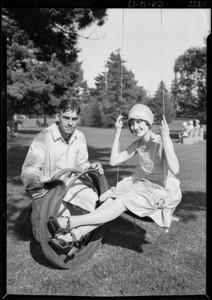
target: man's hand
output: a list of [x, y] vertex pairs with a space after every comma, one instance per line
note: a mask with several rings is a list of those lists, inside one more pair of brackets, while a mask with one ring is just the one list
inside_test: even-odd
[[44, 197], [49, 190], [50, 189], [48, 189], [39, 182], [32, 182], [27, 186], [26, 190], [29, 196], [31, 196], [34, 200]]
[[94, 169], [99, 172], [100, 175], [104, 174], [104, 171], [101, 164], [99, 163], [92, 163], [89, 168]]

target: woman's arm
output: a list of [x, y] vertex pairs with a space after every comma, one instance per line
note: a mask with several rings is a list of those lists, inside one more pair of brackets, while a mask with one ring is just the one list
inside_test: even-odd
[[169, 134], [169, 128], [166, 120], [164, 116], [163, 115], [163, 119], [161, 122], [160, 132], [163, 143], [164, 150], [167, 163], [170, 170], [173, 174], [177, 174], [179, 171], [179, 162], [177, 157], [175, 153], [173, 144]]
[[119, 140], [121, 135], [121, 131], [123, 126], [122, 118], [124, 117], [121, 115], [119, 115], [115, 124], [115, 135], [111, 150], [110, 162], [109, 162], [111, 166], [115, 166], [127, 160], [132, 157], [136, 154], [136, 149], [137, 141], [133, 142], [128, 148], [123, 151], [119, 153]]

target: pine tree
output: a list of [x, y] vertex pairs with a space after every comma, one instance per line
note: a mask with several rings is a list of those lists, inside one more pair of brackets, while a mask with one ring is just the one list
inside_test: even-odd
[[52, 55], [50, 62], [38, 60], [39, 49], [35, 48], [29, 40], [26, 45], [21, 45], [15, 42], [8, 46], [7, 52], [8, 56], [7, 64], [8, 68], [7, 77], [7, 96], [8, 118], [10, 119], [14, 113], [18, 113], [44, 115], [51, 115], [55, 112], [55, 108], [62, 99], [66, 98], [75, 100], [81, 103], [82, 95], [86, 87], [86, 84], [83, 80], [83, 72], [81, 68], [81, 64], [77, 60], [64, 66], [62, 62], [59, 61], [56, 55]]
[[152, 111], [154, 115], [154, 123], [158, 124], [159, 123], [161, 122], [163, 114], [164, 114], [167, 121], [169, 123], [171, 122], [175, 114], [174, 110], [174, 106], [171, 96], [168, 92], [164, 82], [162, 81], [161, 81], [157, 90], [154, 97], [148, 102], [148, 105]]
[[10, 119], [14, 113], [33, 114], [51, 114], [55, 112], [55, 107], [59, 101], [65, 98], [70, 98], [83, 103], [86, 97], [86, 82], [83, 81], [83, 73], [81, 68], [81, 64], [77, 60], [77, 54], [79, 51], [77, 44], [78, 30], [82, 29], [94, 23], [100, 26], [104, 23], [106, 14], [106, 9], [90, 9], [38, 8], [3, 8], [2, 15], [2, 21], [3, 33], [6, 38], [7, 48], [7, 107], [8, 119]]
[[143, 88], [138, 86], [133, 73], [124, 66], [125, 61], [122, 61], [119, 51], [112, 52], [106, 64], [107, 71], [103, 71], [102, 74], [98, 75], [95, 79], [96, 89], [93, 95], [98, 103], [100, 108], [102, 112], [102, 123], [107, 127], [113, 126], [115, 121], [120, 113], [126, 116], [129, 110], [135, 103], [145, 101], [146, 97], [146, 93]]

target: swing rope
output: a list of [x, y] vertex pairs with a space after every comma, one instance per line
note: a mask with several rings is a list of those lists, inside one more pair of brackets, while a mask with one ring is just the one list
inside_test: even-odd
[[123, 8], [122, 21], [122, 39], [121, 54], [121, 70], [120, 85], [120, 113], [122, 112], [123, 96], [123, 61], [122, 57], [123, 55], [124, 41], [124, 37], [123, 39], [124, 35], [124, 10]]
[[[123, 113], [122, 112], [123, 100], [123, 59], [122, 59], [124, 44], [124, 10], [123, 8], [122, 15], [122, 24], [121, 47], [121, 53], [120, 58], [121, 56], [120, 79], [120, 97], [119, 110], [119, 114]], [[117, 166], [117, 171], [116, 186], [117, 186], [119, 179], [119, 173], [120, 169], [119, 166], [119, 162]], [[120, 154], [120, 143], [119, 141], [118, 150]]]
[[[161, 25], [161, 67], [162, 75], [161, 73], [162, 81], [162, 109], [164, 117], [165, 117], [165, 105], [164, 88], [164, 80], [163, 76], [164, 74], [163, 57], [163, 16], [162, 9], [160, 9], [160, 15], [161, 19], [160, 17]], [[164, 168], [163, 172], [164, 178], [164, 186], [165, 184], [166, 177], [165, 174], [166, 169], [165, 164], [165, 158], [164, 161]]]
[[160, 13], [161, 19], [160, 17], [161, 23], [161, 63], [162, 77], [161, 75], [163, 84], [162, 87], [162, 100], [163, 110], [163, 114], [165, 117], [165, 106], [164, 91], [164, 83], [163, 76], [164, 72], [163, 59], [163, 20], [162, 9], [160, 9]]

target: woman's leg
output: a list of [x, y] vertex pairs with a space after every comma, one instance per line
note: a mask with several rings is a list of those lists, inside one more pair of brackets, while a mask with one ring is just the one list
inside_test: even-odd
[[125, 211], [126, 211], [126, 208], [124, 204], [117, 198], [109, 205], [107, 205], [107, 199], [104, 203], [104, 204], [99, 207], [93, 212], [84, 215], [76, 216], [71, 216], [70, 221], [70, 228], [75, 228], [79, 226], [90, 225], [96, 225], [105, 223], [110, 221], [116, 218]]
[[[116, 218], [123, 213], [126, 209], [125, 205], [118, 199], [114, 200], [114, 201], [110, 198], [108, 198], [104, 203], [93, 212], [85, 215], [79, 216], [71, 216], [70, 221], [70, 227], [75, 229], [71, 230], [75, 235], [78, 241], [82, 235], [84, 236], [93, 230], [107, 222], [108, 222]], [[71, 242], [72, 238], [69, 232], [68, 234], [64, 235], [62, 235], [58, 238], [61, 238], [65, 240]], [[64, 221], [62, 220], [60, 219], [60, 221]], [[68, 221], [63, 220], [66, 222]]]
[[[82, 237], [80, 236], [84, 236], [94, 230], [98, 227], [104, 224], [99, 224], [97, 225], [91, 225], [83, 226], [76, 228], [72, 229], [72, 231], [75, 235], [76, 239], [78, 240]], [[106, 206], [111, 205], [111, 204], [113, 201], [113, 199], [111, 198], [109, 198], [101, 204], [102, 205], [97, 208], [99, 210], [105, 209]], [[72, 238], [69, 233], [67, 234], [62, 236], [62, 240], [63, 239], [70, 242], [72, 239]], [[67, 226], [67, 223], [63, 224], [66, 226]], [[71, 217], [72, 219], [72, 216]]]

